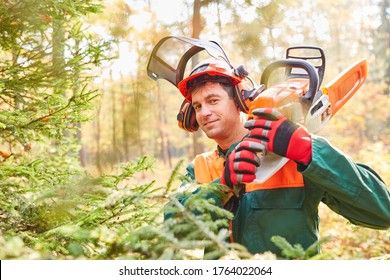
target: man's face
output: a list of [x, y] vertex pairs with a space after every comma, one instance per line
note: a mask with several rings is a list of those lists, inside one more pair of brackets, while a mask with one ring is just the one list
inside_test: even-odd
[[192, 106], [194, 107], [196, 114], [196, 119], [200, 127], [209, 138], [213, 139], [217, 142], [223, 142], [233, 135], [237, 126], [242, 126], [240, 119], [240, 111], [233, 100], [219, 83], [207, 82], [205, 85], [195, 90], [192, 94]]

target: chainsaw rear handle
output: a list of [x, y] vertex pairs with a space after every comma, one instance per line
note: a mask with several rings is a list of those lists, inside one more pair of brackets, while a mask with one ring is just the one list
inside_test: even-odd
[[264, 84], [268, 89], [268, 81], [272, 72], [277, 69], [282, 68], [300, 68], [306, 71], [308, 75], [309, 83], [309, 87], [308, 91], [304, 96], [305, 99], [309, 100], [314, 97], [319, 88], [319, 78], [318, 73], [313, 65], [308, 62], [304, 60], [296, 59], [285, 59], [281, 60], [278, 60], [271, 63], [265, 68], [262, 74], [261, 79], [261, 84]]

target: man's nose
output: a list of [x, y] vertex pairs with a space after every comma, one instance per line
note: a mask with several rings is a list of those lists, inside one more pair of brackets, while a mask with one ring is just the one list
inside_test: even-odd
[[203, 104], [201, 107], [200, 112], [197, 113], [201, 114], [199, 115], [203, 117], [208, 116], [211, 114], [211, 111], [208, 105], [207, 107], [207, 104]]

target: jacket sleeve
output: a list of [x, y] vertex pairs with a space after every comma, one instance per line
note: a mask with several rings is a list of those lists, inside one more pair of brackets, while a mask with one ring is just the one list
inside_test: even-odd
[[365, 165], [356, 163], [349, 157], [333, 146], [324, 138], [317, 136], [313, 136], [313, 145], [312, 160], [305, 170], [300, 170], [304, 176], [305, 182], [320, 188], [324, 191], [324, 195], [321, 201], [327, 205], [334, 211], [348, 219], [351, 223], [376, 229], [386, 229], [390, 227], [390, 191], [384, 182], [374, 170]]

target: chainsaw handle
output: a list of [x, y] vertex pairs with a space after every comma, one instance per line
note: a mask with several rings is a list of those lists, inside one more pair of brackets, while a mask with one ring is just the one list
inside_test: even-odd
[[270, 76], [273, 71], [280, 68], [299, 68], [303, 69], [307, 72], [309, 81], [309, 87], [308, 91], [303, 98], [308, 99], [314, 97], [319, 88], [319, 77], [317, 72], [314, 66], [308, 62], [304, 60], [298, 59], [281, 59], [283, 60], [278, 60], [271, 63], [265, 68], [262, 74], [261, 79], [261, 84], [264, 84], [267, 89], [267, 84]]

